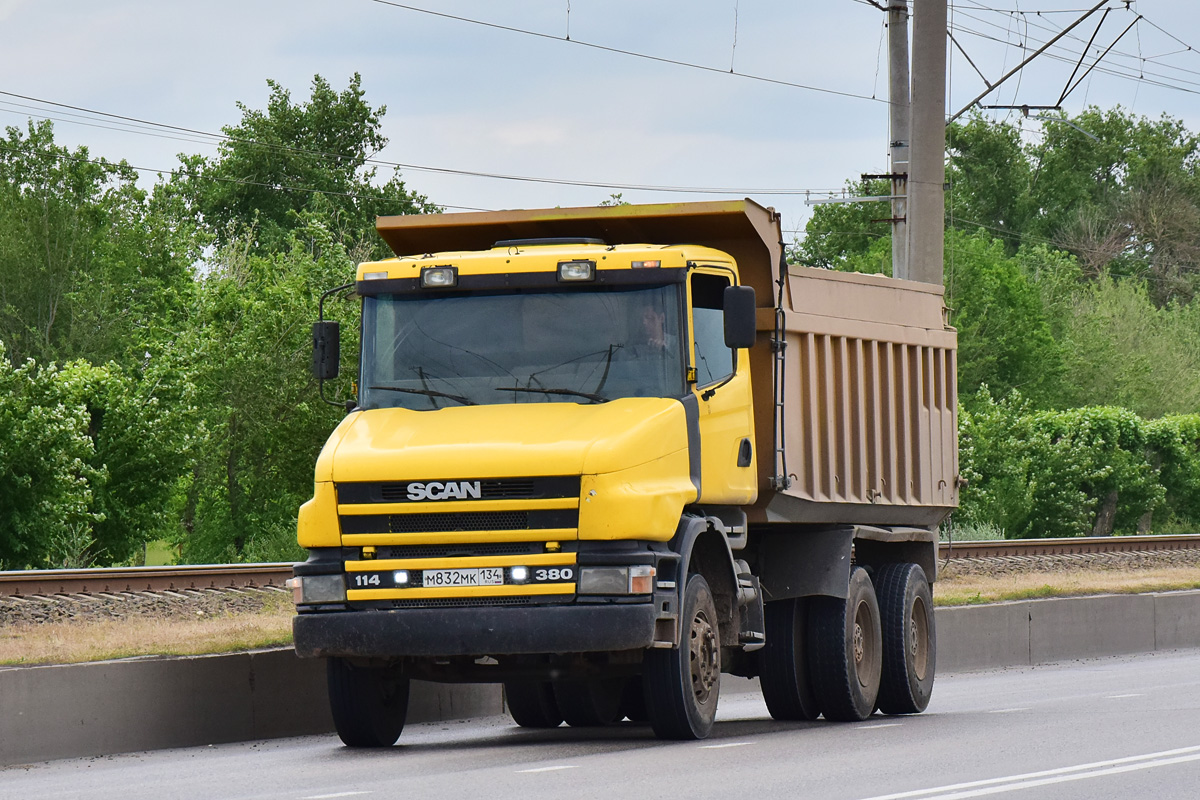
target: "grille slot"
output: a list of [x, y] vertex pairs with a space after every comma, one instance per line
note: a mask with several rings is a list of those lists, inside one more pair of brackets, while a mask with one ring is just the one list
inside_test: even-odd
[[393, 608], [435, 608], [505, 606], [519, 606], [532, 604], [532, 597], [481, 597], [479, 598], [449, 598], [415, 599], [409, 600], [397, 599], [390, 601]]
[[469, 531], [504, 530], [517, 530], [529, 528], [528, 512], [521, 511], [497, 512], [407, 514], [389, 515], [389, 532], [396, 533]]
[[573, 529], [578, 527], [578, 509], [564, 509], [488, 511], [465, 511], [375, 515], [340, 515], [342, 534], [395, 534], [461, 532], [481, 532], [507, 530]]
[[483, 556], [532, 555], [545, 552], [544, 544], [540, 542], [534, 543], [506, 543], [458, 545], [435, 545], [389, 546], [377, 548], [377, 558], [383, 559], [460, 557]]

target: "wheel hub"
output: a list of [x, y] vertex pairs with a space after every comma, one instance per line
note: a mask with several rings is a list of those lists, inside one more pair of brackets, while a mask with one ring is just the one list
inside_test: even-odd
[[707, 702], [719, 678], [719, 647], [713, 626], [704, 614], [697, 614], [692, 623], [690, 637], [690, 672], [693, 691], [698, 702], [703, 703]]

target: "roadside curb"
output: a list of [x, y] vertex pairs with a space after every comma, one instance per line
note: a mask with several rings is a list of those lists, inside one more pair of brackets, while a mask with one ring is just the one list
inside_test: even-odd
[[[290, 647], [225, 655], [141, 658], [83, 664], [0, 668], [0, 766], [76, 757], [322, 733], [334, 730], [327, 705], [323, 661], [297, 659]], [[1072, 659], [1200, 647], [1200, 595], [1200, 591], [1062, 598], [937, 608], [938, 671], [949, 672], [1032, 665]], [[408, 721], [423, 722], [495, 715], [504, 712], [499, 685], [437, 684], [413, 681]], [[734, 682], [735, 691], [753, 688], [751, 682]]]

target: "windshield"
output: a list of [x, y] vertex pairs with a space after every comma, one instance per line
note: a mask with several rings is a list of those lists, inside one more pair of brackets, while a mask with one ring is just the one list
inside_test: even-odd
[[364, 298], [362, 383], [359, 392], [361, 408], [402, 407], [417, 410], [429, 410], [459, 405], [556, 402], [595, 403], [622, 397], [681, 397], [685, 391], [680, 316], [680, 284], [650, 287], [589, 289], [565, 292], [517, 290], [507, 292], [369, 296]]

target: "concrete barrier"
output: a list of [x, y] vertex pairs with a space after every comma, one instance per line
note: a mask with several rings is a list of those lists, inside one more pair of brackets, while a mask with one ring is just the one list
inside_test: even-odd
[[[0, 766], [54, 759], [319, 733], [333, 730], [326, 699], [323, 661], [297, 659], [289, 648], [243, 653], [181, 658], [155, 657], [72, 665], [0, 668]], [[1200, 591], [1051, 599], [937, 609], [938, 671], [945, 673], [1200, 646]], [[447, 685], [413, 682], [408, 720], [412, 722], [457, 719], [498, 714], [503, 710], [500, 687], [493, 685]], [[729, 680], [725, 691], [747, 691], [749, 682]]]

